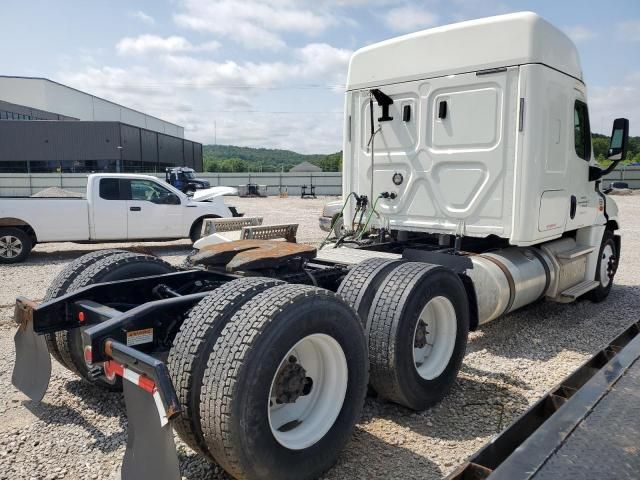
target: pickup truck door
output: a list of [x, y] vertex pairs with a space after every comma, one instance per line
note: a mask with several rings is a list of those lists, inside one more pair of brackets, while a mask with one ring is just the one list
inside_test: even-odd
[[93, 229], [91, 237], [94, 240], [105, 240], [112, 239], [123, 240], [127, 238], [127, 202], [126, 198], [122, 196], [121, 189], [122, 180], [117, 178], [99, 178], [98, 193], [93, 195], [90, 206]]
[[184, 236], [183, 218], [184, 208], [182, 201], [178, 196], [159, 183], [152, 180], [140, 179], [124, 180], [129, 189], [129, 194], [127, 204], [128, 234], [127, 238], [133, 240], [175, 238], [180, 238]]

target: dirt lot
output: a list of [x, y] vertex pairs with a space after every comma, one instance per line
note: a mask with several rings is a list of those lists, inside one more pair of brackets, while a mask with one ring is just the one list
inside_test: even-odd
[[[607, 341], [636, 319], [640, 305], [640, 229], [640, 196], [615, 197], [621, 211], [623, 240], [622, 259], [614, 288], [608, 300], [600, 304], [583, 301], [568, 305], [541, 302], [504, 317], [471, 334], [465, 361], [457, 384], [441, 404], [427, 411], [418, 413], [370, 398], [354, 435], [335, 467], [327, 473], [326, 479], [367, 478], [441, 478], [508, 424]], [[106, 393], [85, 384], [54, 362], [51, 385], [41, 405], [31, 405], [10, 384], [13, 359], [12, 303], [18, 294], [41, 300], [50, 281], [66, 263], [91, 250], [108, 247], [103, 245], [46, 244], [37, 246], [27, 263], [0, 267], [0, 413], [0, 478], [112, 478], [124, 454], [127, 424], [121, 395]], [[265, 223], [300, 222], [299, 241], [309, 243], [319, 242], [325, 235], [317, 228], [317, 218], [326, 199], [311, 200], [289, 199], [247, 199], [229, 198], [228, 202], [250, 215], [264, 215]], [[189, 479], [226, 478], [219, 468], [208, 464], [177, 439], [183, 476]], [[145, 244], [152, 252], [173, 263], [179, 263], [190, 247], [188, 240], [164, 244]]]

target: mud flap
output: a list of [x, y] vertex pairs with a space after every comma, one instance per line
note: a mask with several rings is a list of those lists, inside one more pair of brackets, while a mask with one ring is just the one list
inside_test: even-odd
[[158, 480], [176, 480], [181, 478], [178, 459], [171, 424], [166, 419], [161, 419], [154, 396], [131, 382], [124, 380], [123, 385], [124, 395], [128, 421], [128, 436], [126, 450], [121, 471], [121, 480], [151, 479]]
[[19, 323], [19, 327], [14, 337], [16, 353], [15, 362], [12, 377], [12, 384], [21, 391], [33, 401], [39, 402], [46, 393], [51, 375], [51, 360], [44, 336], [34, 333], [32, 312], [17, 302], [15, 318]]

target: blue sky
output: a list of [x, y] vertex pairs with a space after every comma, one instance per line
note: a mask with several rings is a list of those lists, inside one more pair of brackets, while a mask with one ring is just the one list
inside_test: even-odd
[[607, 134], [613, 118], [626, 115], [631, 121], [631, 134], [640, 135], [640, 0], [599, 1], [549, 1], [437, 0], [415, 1], [379, 0], [224, 0], [114, 1], [61, 0], [53, 1], [3, 0], [0, 48], [4, 74], [47, 77], [185, 126], [187, 138], [213, 144], [215, 131], [218, 143], [289, 149], [305, 152], [331, 152], [341, 149], [342, 89], [350, 53], [362, 46], [408, 32], [474, 18], [525, 10], [535, 11], [569, 34], [578, 46], [589, 93], [592, 129]]

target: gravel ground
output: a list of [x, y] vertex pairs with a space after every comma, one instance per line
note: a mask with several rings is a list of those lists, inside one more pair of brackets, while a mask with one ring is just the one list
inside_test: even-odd
[[[621, 210], [623, 241], [622, 260], [613, 290], [608, 300], [598, 305], [583, 300], [566, 306], [543, 301], [495, 321], [471, 334], [464, 364], [456, 386], [438, 406], [419, 414], [369, 397], [354, 435], [334, 468], [327, 473], [326, 479], [405, 478], [435, 479], [444, 476], [521, 414], [541, 396], [637, 317], [635, 313], [640, 309], [640, 290], [637, 272], [640, 267], [640, 218], [634, 214], [640, 206], [640, 196], [615, 197]], [[122, 245], [78, 245], [66, 243], [38, 245], [28, 262], [15, 266], [0, 266], [0, 413], [0, 478], [112, 478], [120, 463], [125, 449], [127, 424], [121, 395], [104, 392], [85, 384], [54, 362], [51, 384], [41, 405], [31, 405], [10, 383], [13, 358], [12, 304], [17, 293], [40, 300], [52, 278], [67, 262], [91, 250]], [[265, 199], [228, 198], [228, 202], [250, 215], [264, 215], [265, 223], [300, 222], [299, 241], [307, 243], [319, 242], [325, 235], [317, 228], [317, 218], [326, 199], [309, 200], [269, 198]], [[189, 479], [227, 478], [221, 470], [199, 458], [177, 439], [183, 477]], [[174, 264], [179, 263], [190, 247], [189, 241], [143, 244], [149, 250]]]

